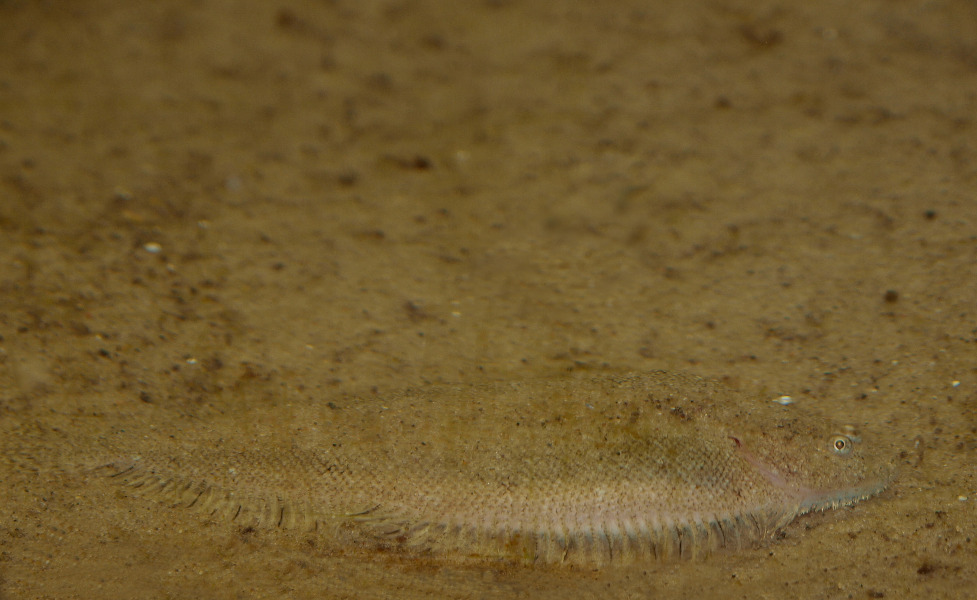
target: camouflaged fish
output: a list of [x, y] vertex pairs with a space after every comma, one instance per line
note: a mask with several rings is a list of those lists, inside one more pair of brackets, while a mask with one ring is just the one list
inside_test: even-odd
[[437, 387], [407, 391], [385, 398], [346, 398], [318, 408], [280, 410], [277, 432], [232, 443], [226, 439], [183, 443], [180, 450], [152, 450], [123, 432], [107, 437], [103, 449], [120, 455], [101, 471], [131, 492], [188, 507], [248, 527], [269, 526], [333, 536], [358, 551], [398, 552], [408, 557], [528, 563], [566, 563], [591, 566], [704, 555], [722, 548], [739, 548], [762, 542], [800, 514], [854, 503], [881, 491], [894, 474], [889, 455], [858, 436], [854, 427], [836, 425], [800, 409], [737, 393], [719, 384], [681, 374], [656, 372], [644, 374]]

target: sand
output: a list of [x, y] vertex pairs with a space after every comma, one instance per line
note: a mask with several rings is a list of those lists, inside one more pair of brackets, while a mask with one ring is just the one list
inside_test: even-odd
[[770, 399], [782, 396], [840, 419], [868, 423], [900, 451], [900, 476], [886, 493], [848, 509], [803, 517], [763, 548], [696, 561], [613, 570], [499, 567], [464, 568], [334, 553], [306, 537], [236, 528], [133, 498], [51, 465], [0, 461], [0, 598], [765, 598], [967, 598], [977, 583], [977, 360], [977, 134], [977, 15], [969, 2], [674, 3], [518, 2], [191, 1], [62, 3], [0, 0], [0, 433], [51, 440], [138, 423], [175, 436], [189, 423], [236, 429], [254, 426], [253, 413], [440, 382], [504, 381], [571, 372], [682, 369]]

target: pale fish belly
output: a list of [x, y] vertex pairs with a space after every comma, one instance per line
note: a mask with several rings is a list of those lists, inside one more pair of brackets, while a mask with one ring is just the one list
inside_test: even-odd
[[894, 475], [887, 451], [862, 438], [851, 425], [840, 425], [800, 410], [735, 392], [719, 384], [676, 373], [654, 372], [633, 375], [558, 379], [409, 390], [388, 398], [348, 398], [325, 406], [277, 411], [271, 433], [238, 440], [183, 440], [180, 453], [127, 432], [108, 437], [98, 452], [115, 454], [115, 459], [98, 470], [136, 495], [153, 497], [168, 504], [186, 506], [245, 527], [270, 526], [347, 539], [352, 552], [401, 552], [404, 556], [449, 561], [508, 561], [533, 564], [567, 563], [589, 566], [707, 555], [719, 549], [746, 547], [765, 540], [801, 513], [853, 503], [881, 491]]

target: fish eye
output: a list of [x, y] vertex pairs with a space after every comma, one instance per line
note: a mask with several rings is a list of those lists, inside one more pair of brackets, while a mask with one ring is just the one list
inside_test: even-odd
[[838, 434], [831, 437], [829, 441], [832, 450], [835, 454], [843, 456], [850, 454], [852, 447], [852, 440], [847, 435]]

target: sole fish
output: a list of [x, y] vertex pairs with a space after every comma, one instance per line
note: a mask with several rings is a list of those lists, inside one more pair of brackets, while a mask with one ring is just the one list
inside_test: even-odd
[[178, 449], [146, 445], [146, 437], [120, 430], [101, 439], [99, 452], [118, 456], [98, 470], [131, 493], [198, 510], [244, 526], [319, 531], [360, 550], [439, 559], [601, 566], [611, 563], [693, 557], [761, 543], [800, 514], [850, 504], [880, 492], [893, 477], [892, 456], [862, 437], [854, 426], [838, 424], [800, 409], [737, 393], [717, 383], [677, 373], [653, 372], [618, 376], [549, 379], [482, 385], [441, 386], [405, 391], [386, 398], [344, 398], [322, 406], [279, 409], [268, 420], [269, 433], [189, 439], [174, 431]]

